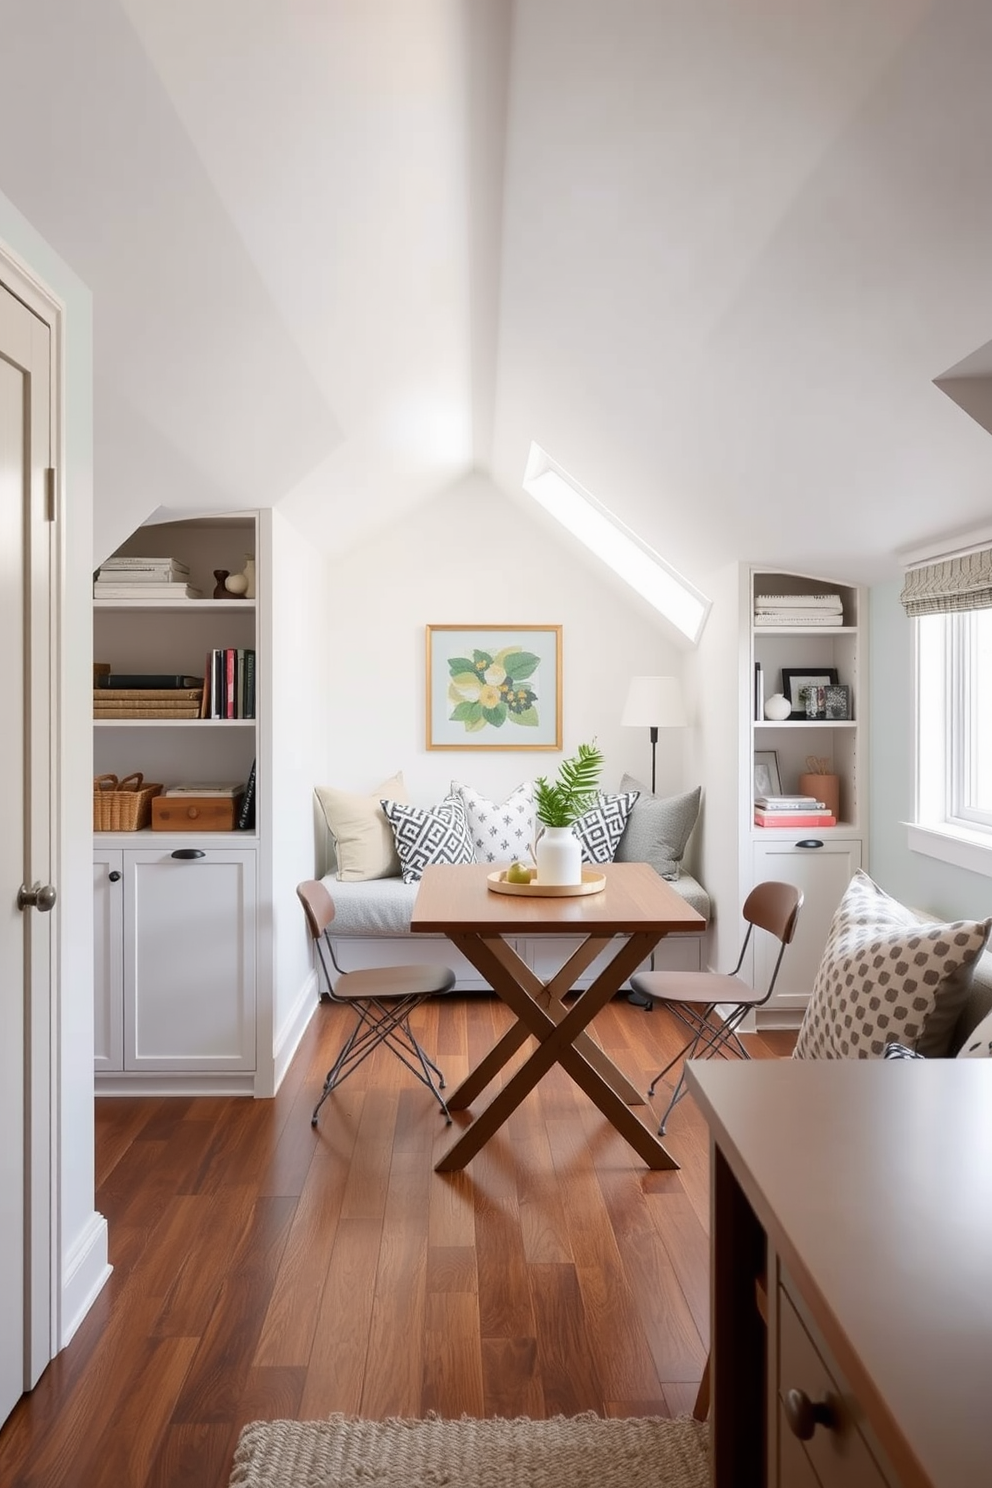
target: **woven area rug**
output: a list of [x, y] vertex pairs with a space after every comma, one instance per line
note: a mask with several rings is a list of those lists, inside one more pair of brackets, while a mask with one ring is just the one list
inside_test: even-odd
[[549, 1419], [396, 1419], [378, 1422], [335, 1415], [321, 1421], [258, 1421], [243, 1428], [235, 1456], [230, 1488], [710, 1488], [706, 1425], [689, 1417], [609, 1419], [587, 1414]]

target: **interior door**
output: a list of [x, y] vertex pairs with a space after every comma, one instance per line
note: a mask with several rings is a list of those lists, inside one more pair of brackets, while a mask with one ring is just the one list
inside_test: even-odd
[[50, 1358], [47, 1312], [50, 1301], [50, 1168], [46, 1149], [40, 1167], [31, 1140], [33, 1102], [49, 1083], [53, 914], [42, 894], [39, 908], [26, 906], [18, 890], [51, 886], [51, 757], [52, 673], [50, 651], [51, 531], [45, 477], [51, 458], [51, 340], [49, 327], [0, 284], [0, 631], [4, 646], [4, 706], [0, 750], [4, 787], [0, 795], [0, 1176], [0, 1423], [40, 1372], [39, 1357]]

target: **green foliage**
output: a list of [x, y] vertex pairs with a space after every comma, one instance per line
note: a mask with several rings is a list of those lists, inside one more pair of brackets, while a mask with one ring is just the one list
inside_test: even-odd
[[535, 795], [536, 817], [546, 826], [569, 826], [594, 804], [604, 757], [594, 743], [580, 744], [576, 755], [562, 761], [556, 781], [552, 783], [542, 776], [535, 781]]

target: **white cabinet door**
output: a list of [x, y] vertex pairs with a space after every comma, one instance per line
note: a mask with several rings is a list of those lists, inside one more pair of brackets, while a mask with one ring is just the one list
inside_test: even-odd
[[[861, 865], [861, 840], [817, 838], [812, 828], [807, 835], [780, 841], [754, 843], [754, 883], [771, 880], [793, 883], [805, 893], [795, 939], [785, 952], [773, 998], [763, 1011], [762, 1022], [774, 1023], [774, 1014], [806, 1009], [835, 909], [855, 872]], [[755, 931], [754, 986], [766, 987], [778, 949], [778, 942], [763, 932]], [[800, 847], [798, 843], [804, 840], [821, 842], [817, 847]]]
[[94, 854], [94, 893], [95, 915], [94, 938], [94, 1063], [96, 1071], [121, 1071], [123, 1067], [123, 855], [120, 849], [97, 849]]
[[130, 1071], [243, 1071], [255, 1069], [256, 931], [256, 854], [253, 849], [191, 848], [134, 850], [124, 852], [124, 1064]]

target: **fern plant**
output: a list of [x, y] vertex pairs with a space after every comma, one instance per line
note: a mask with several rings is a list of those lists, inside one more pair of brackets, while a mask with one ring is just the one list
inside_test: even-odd
[[579, 745], [576, 755], [561, 762], [556, 781], [550, 783], [545, 776], [536, 779], [534, 789], [535, 813], [540, 823], [550, 827], [564, 827], [572, 825], [596, 800], [599, 778], [604, 762], [604, 756], [594, 743]]

